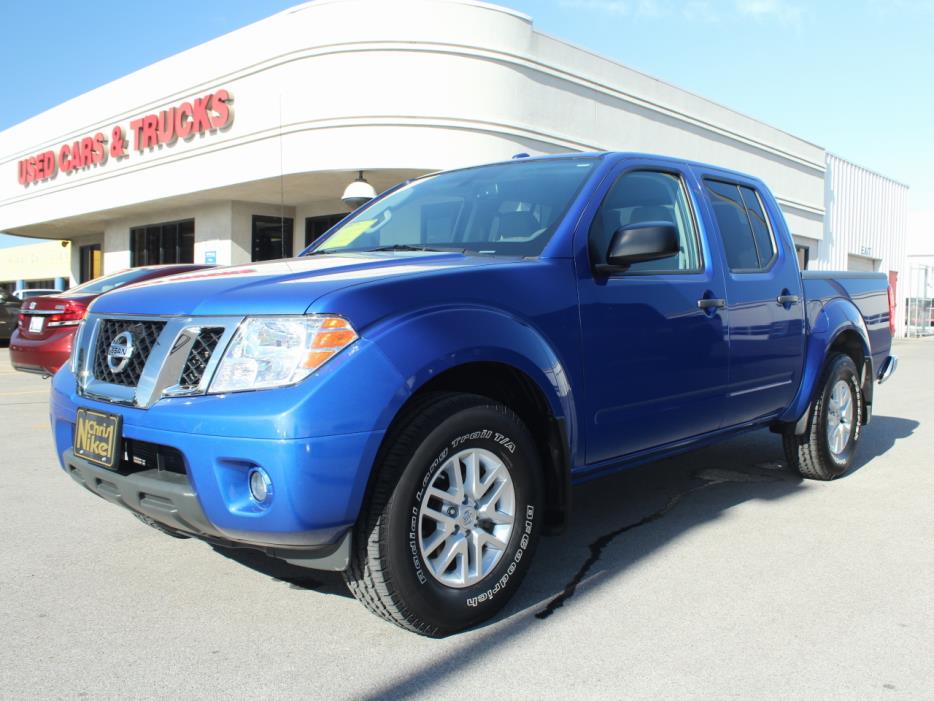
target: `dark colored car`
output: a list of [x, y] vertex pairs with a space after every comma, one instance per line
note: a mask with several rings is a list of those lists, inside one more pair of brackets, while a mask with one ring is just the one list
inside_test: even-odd
[[16, 327], [21, 301], [2, 287], [0, 287], [0, 341], [5, 341], [9, 340]]
[[[133, 268], [97, 278], [61, 293], [30, 299], [21, 303], [17, 302], [15, 311], [10, 312], [9, 328], [13, 331], [10, 343], [10, 359], [15, 370], [45, 375], [53, 374], [69, 359], [75, 330], [87, 313], [87, 308], [97, 297], [112, 290], [148, 280], [208, 268], [214, 266], [186, 264], [174, 264]], [[0, 324], [0, 338], [3, 338], [3, 328]], [[4, 312], [8, 305], [4, 302]]]

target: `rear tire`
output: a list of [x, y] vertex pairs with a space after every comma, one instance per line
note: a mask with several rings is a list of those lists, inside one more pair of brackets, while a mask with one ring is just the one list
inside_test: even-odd
[[845, 473], [852, 464], [860, 437], [863, 401], [856, 365], [850, 356], [843, 354], [835, 354], [828, 359], [819, 384], [819, 393], [810, 410], [808, 431], [801, 437], [787, 432], [783, 437], [784, 452], [789, 465], [795, 469], [806, 479], [831, 480]]
[[355, 532], [350, 565], [344, 576], [351, 593], [371, 612], [407, 630], [436, 638], [471, 627], [495, 615], [514, 594], [528, 568], [538, 539], [541, 519], [541, 472], [537, 449], [525, 425], [512, 410], [488, 398], [466, 394], [432, 394], [389, 438]]

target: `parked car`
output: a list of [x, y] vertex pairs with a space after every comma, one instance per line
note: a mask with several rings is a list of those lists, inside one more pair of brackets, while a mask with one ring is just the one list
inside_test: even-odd
[[363, 206], [298, 258], [200, 272], [118, 290], [97, 300], [80, 333], [73, 361], [54, 378], [51, 407], [57, 453], [65, 471], [81, 485], [163, 531], [228, 546], [255, 548], [298, 565], [342, 571], [350, 590], [372, 613], [411, 631], [438, 637], [489, 619], [516, 592], [542, 532], [560, 530], [568, 516], [571, 484], [763, 426], [780, 434], [789, 464], [806, 477], [829, 481], [849, 469], [872, 410], [875, 383], [888, 379], [897, 364], [890, 352], [893, 318], [884, 274], [799, 272], [794, 244], [775, 198], [759, 179], [708, 165], [636, 154], [574, 155], [512, 161], [437, 174], [406, 183]]
[[10, 340], [12, 334], [15, 330], [21, 302], [19, 299], [2, 287], [0, 287], [0, 340], [5, 341]]
[[34, 288], [30, 289], [26, 289], [16, 290], [13, 294], [16, 298], [22, 301], [42, 296], [59, 294], [62, 291], [52, 288]]
[[10, 344], [10, 359], [15, 370], [48, 376], [55, 373], [69, 358], [75, 331], [87, 312], [88, 306], [99, 296], [113, 290], [143, 281], [211, 267], [203, 265], [175, 264], [133, 268], [97, 278], [63, 292], [33, 298], [23, 302], [20, 308], [17, 326], [13, 333]]

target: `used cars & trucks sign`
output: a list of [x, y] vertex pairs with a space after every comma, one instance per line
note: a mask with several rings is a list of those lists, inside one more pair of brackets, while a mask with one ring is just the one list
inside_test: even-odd
[[109, 135], [99, 132], [62, 144], [55, 149], [51, 149], [20, 160], [18, 164], [18, 181], [24, 186], [54, 178], [60, 172], [69, 174], [75, 171], [104, 166], [110, 158], [119, 160], [130, 157], [133, 150], [139, 153], [161, 146], [173, 144], [179, 139], [188, 140], [199, 134], [225, 128], [232, 122], [233, 112], [231, 108], [232, 97], [228, 90], [220, 89], [207, 95], [183, 102], [179, 105], [137, 118], [129, 122], [128, 128], [118, 124], [111, 128]]

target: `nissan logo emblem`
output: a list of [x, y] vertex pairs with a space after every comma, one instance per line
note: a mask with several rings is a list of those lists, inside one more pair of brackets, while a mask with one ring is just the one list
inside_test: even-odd
[[133, 335], [128, 331], [124, 331], [116, 336], [111, 342], [107, 352], [107, 364], [109, 369], [115, 374], [123, 371], [129, 362], [135, 350]]

